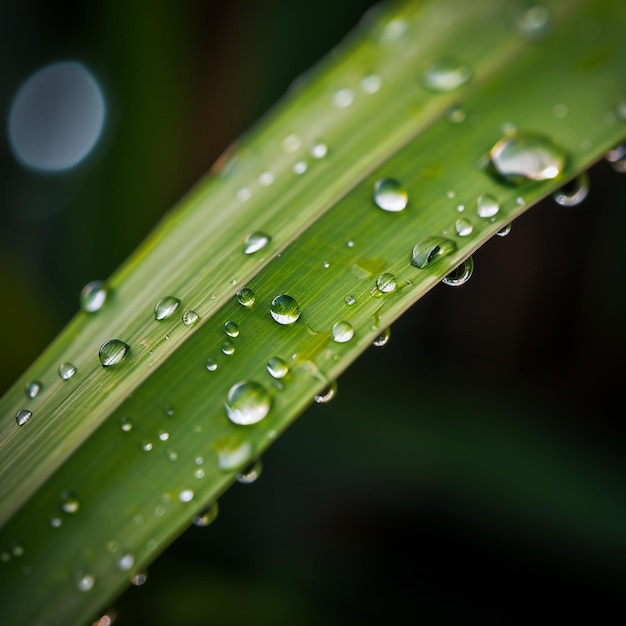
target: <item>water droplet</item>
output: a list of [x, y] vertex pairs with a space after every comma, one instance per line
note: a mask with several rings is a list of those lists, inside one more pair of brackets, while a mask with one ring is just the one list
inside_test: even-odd
[[298, 320], [300, 316], [300, 309], [298, 304], [294, 298], [288, 295], [282, 294], [275, 296], [271, 303], [270, 310], [271, 317], [278, 323], [282, 325], [287, 325], [292, 324]]
[[606, 154], [606, 159], [614, 170], [619, 173], [626, 173], [626, 142], [617, 146], [611, 150]]
[[120, 421], [121, 425], [120, 426], [122, 431], [126, 432], [130, 432], [132, 429], [132, 423], [129, 417], [127, 416], [123, 416]]
[[163, 430], [160, 430], [158, 434], [159, 439], [164, 442], [168, 440], [170, 436], [168, 432]]
[[143, 451], [148, 452], [152, 451], [153, 447], [153, 443], [147, 440], [143, 440], [141, 444], [141, 447]]
[[249, 255], [257, 252], [266, 247], [266, 245], [270, 242], [271, 238], [270, 236], [264, 233], [260, 232], [251, 232], [246, 238], [244, 242], [244, 249], [243, 247], [244, 254]]
[[376, 282], [376, 287], [380, 293], [389, 293], [395, 291], [397, 286], [397, 282], [396, 278], [393, 274], [389, 273], [382, 273], [377, 277]]
[[330, 267], [330, 263], [326, 261], [322, 263], [322, 265], [324, 269], [328, 269]]
[[182, 316], [182, 323], [188, 326], [195, 324], [199, 320], [199, 316], [197, 312], [192, 310], [189, 310], [184, 312]]
[[250, 484], [256, 481], [260, 476], [262, 472], [262, 463], [261, 459], [257, 459], [252, 463], [247, 466], [244, 470], [236, 475], [236, 479], [239, 483], [244, 484]]
[[215, 447], [218, 455], [218, 466], [221, 471], [226, 472], [230, 472], [234, 470], [239, 470], [246, 466], [250, 461], [252, 454], [252, 448], [248, 441], [241, 441], [233, 436], [229, 436], [215, 443]]
[[135, 574], [135, 575], [131, 577], [130, 581], [132, 585], [137, 586], [141, 586], [147, 582], [148, 577], [147, 572], [143, 572], [141, 573]]
[[29, 382], [25, 390], [26, 396], [30, 399], [35, 399], [39, 394], [43, 388], [43, 384], [36, 380], [32, 380], [34, 381]]
[[171, 296], [166, 297], [162, 298], [156, 303], [154, 311], [155, 313], [155, 319], [159, 321], [163, 320], [171, 316], [176, 310], [180, 304], [180, 300], [176, 298]]
[[50, 523], [51, 527], [56, 528], [60, 527], [62, 524], [62, 519], [59, 517], [54, 517], [50, 519]]
[[239, 327], [236, 322], [232, 321], [227, 321], [224, 325], [224, 332], [230, 337], [235, 338], [239, 336], [240, 332]]
[[348, 240], [350, 241], [346, 242], [346, 246], [349, 248], [353, 248], [355, 246], [355, 242], [352, 240]]
[[280, 379], [285, 377], [289, 372], [289, 366], [287, 362], [279, 357], [275, 356], [269, 358], [267, 365], [267, 370], [272, 377], [276, 379]]
[[332, 340], [338, 343], [345, 343], [349, 341], [353, 338], [354, 334], [354, 330], [352, 326], [349, 322], [345, 321], [341, 321], [334, 324], [332, 328], [331, 335]]
[[263, 186], [269, 186], [274, 183], [275, 178], [274, 174], [270, 171], [266, 171], [266, 172], [261, 173], [258, 179], [259, 184]]
[[179, 492], [178, 497], [181, 502], [189, 502], [193, 499], [194, 495], [194, 491], [190, 489], [186, 489]]
[[18, 426], [22, 426], [29, 420], [33, 413], [29, 410], [23, 409], [17, 412], [15, 418]]
[[353, 104], [355, 96], [353, 91], [350, 89], [344, 88], [336, 91], [333, 95], [332, 99], [333, 105], [337, 108], [343, 109], [349, 107]]
[[473, 225], [468, 219], [464, 218], [456, 219], [455, 226], [456, 234], [462, 237], [468, 236], [472, 233], [473, 229]]
[[460, 203], [457, 207], [457, 211], [459, 212], [463, 212], [465, 210], [465, 206], [461, 204]]
[[239, 303], [243, 306], [247, 308], [251, 307], [254, 303], [256, 299], [256, 295], [254, 291], [247, 287], [243, 287], [237, 291], [236, 296]]
[[353, 295], [349, 295], [345, 297], [344, 300], [347, 305], [351, 306], [356, 303], [356, 299]]
[[504, 237], [508, 235], [510, 233], [512, 225], [511, 224], [507, 224], [498, 231], [497, 231], [496, 235], [500, 237]]
[[79, 303], [80, 301], [80, 308], [85, 312], [92, 313], [100, 310], [106, 301], [107, 293], [104, 283], [101, 281], [97, 280], [91, 282], [84, 286], [80, 294]]
[[384, 25], [380, 33], [380, 42], [386, 44], [396, 42], [402, 38], [408, 31], [408, 26], [404, 19], [398, 18], [394, 18]]
[[566, 158], [564, 151], [547, 138], [542, 136], [528, 133], [519, 133], [517, 134], [509, 135], [498, 141], [490, 150], [491, 161], [497, 173], [507, 182], [520, 183], [526, 180], [533, 180], [538, 181], [554, 179], [561, 174], [565, 166]]
[[373, 197], [377, 206], [386, 211], [391, 212], [399, 212], [406, 208], [408, 201], [408, 195], [405, 189], [400, 182], [392, 178], [384, 178], [378, 180], [374, 185]]
[[249, 188], [245, 187], [243, 187], [238, 190], [236, 194], [237, 199], [242, 202], [246, 202], [247, 201], [251, 198], [252, 194]]
[[450, 286], [460, 286], [466, 283], [472, 275], [474, 270], [474, 262], [472, 257], [470, 256], [442, 280], [443, 283]]
[[194, 470], [194, 476], [199, 479], [200, 479], [204, 478], [205, 474], [205, 473], [204, 469], [200, 468]]
[[319, 404], [324, 404], [329, 402], [336, 396], [337, 390], [337, 384], [335, 380], [326, 386], [322, 391], [314, 396], [314, 401]]
[[118, 339], [112, 339], [103, 343], [99, 351], [99, 359], [102, 366], [106, 368], [119, 364], [124, 358], [126, 354], [130, 349], [130, 346], [124, 342]]
[[582, 173], [564, 186], [552, 195], [553, 199], [560, 205], [568, 207], [579, 205], [587, 196], [589, 191], [589, 177], [587, 173]]
[[77, 369], [73, 364], [68, 362], [64, 362], [59, 365], [58, 372], [61, 379], [66, 381], [73, 377], [77, 370]]
[[78, 590], [82, 592], [87, 592], [91, 590], [94, 586], [95, 582], [95, 576], [88, 574], [79, 577], [77, 584]]
[[298, 161], [293, 165], [292, 170], [294, 174], [299, 175], [300, 175], [306, 172], [308, 168], [308, 165], [306, 161], [300, 160], [302, 161]]
[[293, 134], [290, 134], [283, 139], [282, 144], [283, 150], [288, 153], [293, 153], [297, 151], [301, 147], [302, 143], [301, 139], [297, 136]]
[[328, 149], [325, 143], [320, 142], [316, 142], [310, 149], [310, 153], [313, 158], [318, 160], [323, 158], [327, 155]]
[[235, 346], [233, 342], [229, 339], [226, 339], [223, 343], [221, 349], [222, 353], [226, 355], [226, 356], [230, 356], [234, 354], [235, 350]]
[[469, 67], [455, 59], [446, 58], [432, 64], [427, 68], [422, 77], [422, 81], [425, 87], [433, 91], [440, 92], [448, 92], [456, 89], [471, 79], [471, 71]]
[[448, 108], [446, 114], [448, 119], [453, 123], [458, 124], [463, 122], [466, 118], [466, 114], [463, 108], [459, 105], [453, 105]]
[[24, 552], [24, 548], [20, 545], [15, 543], [12, 547], [11, 551], [14, 557], [19, 557], [23, 556]]
[[246, 380], [237, 383], [231, 387], [227, 395], [225, 406], [228, 417], [233, 423], [240, 425], [249, 425], [254, 424], [262, 420], [269, 412], [271, 405], [271, 399], [266, 389], [260, 384], [254, 381]]
[[206, 369], [211, 372], [213, 372], [217, 370], [218, 366], [215, 360], [209, 358], [206, 363]]
[[193, 517], [192, 522], [195, 525], [199, 527], [204, 527], [208, 526], [217, 518], [219, 511], [219, 507], [217, 501], [216, 501], [203, 510], [203, 511], [196, 516]]
[[388, 342], [390, 338], [391, 334], [391, 329], [392, 328], [388, 327], [379, 334], [373, 341], [372, 345], [376, 347], [380, 347], [385, 346]]
[[412, 257], [411, 264], [416, 267], [421, 269], [425, 267], [429, 264], [456, 251], [456, 244], [452, 241], [444, 238], [436, 237], [430, 237], [422, 240], [415, 245], [412, 252]]
[[125, 553], [117, 562], [117, 568], [121, 571], [127, 571], [131, 569], [134, 565], [135, 561], [135, 557], [129, 553]]
[[72, 493], [68, 491], [64, 491], [61, 495], [61, 508], [64, 512], [72, 514], [77, 512], [79, 510], [80, 504], [79, 500]]
[[171, 461], [175, 461], [178, 459], [178, 455], [176, 451], [174, 450], [168, 449], [166, 452], [169, 460]]
[[498, 201], [492, 196], [488, 194], [483, 195], [479, 196], [476, 203], [478, 216], [482, 218], [490, 218], [495, 216], [498, 212], [500, 207]]
[[550, 11], [546, 6], [532, 2], [525, 2], [519, 6], [514, 18], [517, 29], [523, 37], [532, 41], [536, 41], [544, 39], [549, 35], [552, 29], [552, 17]]
[[369, 94], [373, 94], [379, 91], [382, 85], [382, 79], [377, 75], [373, 74], [369, 74], [362, 79], [360, 83], [361, 90], [365, 93]]

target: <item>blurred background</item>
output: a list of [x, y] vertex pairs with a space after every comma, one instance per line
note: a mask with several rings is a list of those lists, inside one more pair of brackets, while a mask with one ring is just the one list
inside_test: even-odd
[[[547, 200], [516, 221], [507, 238], [494, 238], [475, 255], [476, 271], [469, 284], [458, 289], [439, 286], [394, 325], [389, 345], [371, 349], [340, 379], [337, 399], [307, 411], [265, 456], [263, 476], [251, 486], [237, 485], [221, 499], [218, 519], [208, 528], [191, 528], [150, 567], [146, 585], [129, 589], [115, 604], [117, 625], [256, 625], [402, 623], [508, 624], [593, 619], [625, 607], [626, 560], [625, 435], [622, 388], [626, 320], [621, 233], [626, 232], [626, 179], [603, 162], [591, 169], [591, 194], [579, 207], [564, 208]], [[363, 0], [290, 2], [286, 0], [124, 3], [68, 1], [60, 8], [42, 0], [3, 0], [0, 10], [0, 287], [0, 339], [5, 357], [0, 360], [0, 393], [9, 387], [77, 311], [79, 290], [90, 280], [108, 277], [234, 139], [260, 118], [297, 77], [337, 43], [374, 2]], [[94, 105], [87, 111], [73, 111], [69, 120], [86, 128], [69, 155], [56, 153], [54, 136], [38, 154], [27, 118], [51, 72], [59, 72]]]

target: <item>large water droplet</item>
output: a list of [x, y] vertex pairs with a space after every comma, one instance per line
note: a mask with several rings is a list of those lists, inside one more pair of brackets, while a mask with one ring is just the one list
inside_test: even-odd
[[43, 384], [40, 381], [34, 380], [29, 382], [25, 390], [26, 396], [30, 399], [35, 399], [39, 394], [43, 388]]
[[626, 173], [626, 142], [617, 146], [611, 150], [606, 154], [606, 159], [614, 170], [619, 173]]
[[189, 310], [184, 312], [182, 316], [182, 323], [188, 326], [195, 324], [199, 318], [199, 314], [195, 311]]
[[80, 576], [77, 582], [77, 587], [79, 591], [84, 592], [88, 592], [94, 587], [95, 583], [95, 576], [88, 574]]
[[76, 513], [80, 507], [80, 503], [76, 496], [72, 492], [68, 491], [64, 491], [61, 495], [61, 508], [64, 512], [72, 514]]
[[68, 362], [64, 362], [59, 365], [58, 371], [59, 375], [62, 380], [68, 380], [74, 376], [77, 370], [77, 369], [73, 364]]
[[498, 201], [492, 196], [488, 194], [485, 194], [478, 197], [476, 204], [477, 210], [477, 214], [482, 218], [490, 218], [495, 216], [498, 212], [500, 207]]
[[22, 426], [29, 420], [33, 413], [29, 410], [23, 409], [17, 412], [15, 418], [18, 426]]
[[271, 399], [266, 389], [260, 384], [254, 381], [246, 380], [237, 383], [231, 387], [227, 395], [225, 406], [228, 417], [233, 423], [240, 425], [247, 425], [254, 424], [262, 420], [269, 412], [271, 405]]
[[337, 392], [337, 385], [336, 381], [332, 381], [323, 389], [319, 393], [314, 396], [314, 401], [319, 404], [324, 404], [329, 402], [336, 396]]
[[443, 283], [450, 286], [460, 286], [466, 283], [472, 275], [474, 270], [474, 262], [472, 257], [470, 256], [442, 280]]
[[418, 242], [413, 248], [411, 264], [420, 269], [425, 267], [429, 264], [441, 258], [449, 255], [455, 252], [457, 248], [456, 244], [452, 241], [441, 237], [429, 237]]
[[130, 349], [130, 346], [124, 342], [118, 339], [112, 339], [103, 343], [99, 351], [99, 359], [103, 367], [110, 367], [119, 364], [124, 358], [127, 353]]
[[471, 79], [471, 71], [469, 67], [455, 59], [446, 58], [432, 64], [425, 71], [422, 76], [422, 81], [425, 87], [433, 91], [440, 92], [448, 92], [456, 89]]
[[373, 341], [372, 345], [376, 347], [380, 347], [385, 346], [388, 342], [390, 338], [391, 334], [391, 329], [392, 328], [388, 327], [377, 336]]
[[275, 356], [269, 358], [267, 365], [267, 370], [272, 377], [276, 379], [280, 379], [285, 377], [289, 372], [289, 366], [287, 362], [283, 359], [279, 357]]
[[297, 321], [300, 316], [300, 309], [295, 299], [288, 295], [283, 294], [275, 296], [271, 303], [270, 310], [271, 317], [278, 323], [282, 325], [288, 325]]
[[353, 338], [354, 334], [354, 330], [352, 326], [349, 322], [345, 321], [339, 321], [332, 326], [331, 336], [332, 340], [338, 343], [345, 343], [349, 341]]
[[566, 153], [546, 137], [529, 133], [519, 133], [506, 136], [495, 144], [490, 151], [491, 161], [496, 171], [505, 181], [513, 183], [520, 183], [526, 180], [533, 180], [538, 181], [554, 179], [560, 175], [565, 167], [566, 159]]
[[106, 301], [107, 293], [104, 283], [101, 281], [97, 280], [89, 283], [82, 289], [79, 300], [81, 310], [90, 313], [100, 310]]
[[192, 522], [195, 526], [201, 527], [205, 527], [210, 525], [217, 517], [219, 512], [219, 507], [217, 501], [210, 505], [197, 515], [193, 517]]
[[251, 307], [254, 303], [256, 299], [256, 295], [254, 291], [247, 287], [243, 287], [237, 291], [236, 296], [239, 303], [243, 306], [247, 308]]
[[468, 219], [464, 218], [458, 218], [455, 223], [455, 229], [457, 234], [461, 237], [465, 237], [470, 235], [473, 231], [473, 225]]
[[246, 468], [236, 475], [236, 479], [239, 483], [244, 484], [250, 484], [256, 481], [260, 476], [262, 472], [263, 465], [261, 459], [256, 459], [253, 463], [249, 464]]
[[386, 211], [391, 212], [399, 212], [405, 209], [408, 203], [408, 193], [398, 180], [391, 178], [383, 178], [375, 182], [373, 192], [373, 197], [377, 206]]
[[379, 275], [376, 280], [376, 287], [380, 293], [390, 293], [396, 290], [397, 284], [396, 277], [392, 274], [387, 272]]
[[243, 247], [244, 254], [249, 255], [257, 252], [266, 247], [269, 242], [270, 242], [271, 238], [270, 236], [264, 233], [260, 232], [251, 232], [246, 238], [244, 242], [244, 249]]
[[180, 304], [180, 300], [176, 298], [171, 296], [166, 297], [162, 298], [156, 303], [154, 311], [156, 320], [160, 321], [169, 317], [174, 313]]
[[587, 197], [589, 190], [589, 177], [587, 173], [582, 173], [564, 186], [552, 195], [553, 198], [558, 205], [569, 207], [578, 205]]
[[240, 332], [239, 326], [236, 322], [228, 320], [230, 321], [225, 322], [224, 327], [224, 332], [230, 337], [235, 338], [239, 336]]

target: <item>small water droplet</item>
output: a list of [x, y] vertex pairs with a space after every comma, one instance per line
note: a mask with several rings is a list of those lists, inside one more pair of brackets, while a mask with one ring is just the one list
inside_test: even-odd
[[234, 338], [239, 337], [240, 331], [239, 327], [236, 322], [228, 320], [230, 321], [225, 322], [224, 327], [224, 332], [230, 337]]
[[218, 366], [216, 362], [216, 361], [211, 358], [209, 358], [206, 363], [206, 369], [211, 372], [213, 372], [217, 370]]
[[270, 313], [272, 318], [278, 323], [282, 325], [287, 325], [295, 323], [300, 318], [300, 309], [298, 304], [294, 298], [285, 294], [280, 294], [273, 298], [270, 307]]
[[143, 440], [141, 444], [141, 447], [143, 451], [148, 452], [152, 451], [153, 447], [153, 443], [147, 440]]
[[626, 142], [617, 146], [611, 150], [606, 154], [606, 159], [614, 170], [619, 173], [626, 173]]
[[163, 442], [168, 440], [170, 436], [168, 432], [164, 430], [160, 430], [158, 434], [160, 441], [164, 441]]
[[25, 390], [26, 396], [30, 399], [35, 399], [39, 394], [43, 388], [43, 384], [36, 380], [32, 380], [34, 381], [29, 382]]
[[216, 501], [203, 510], [203, 511], [196, 516], [193, 517], [192, 522], [195, 526], [201, 527], [205, 527], [210, 525], [217, 517], [219, 512], [219, 507], [217, 501]]
[[267, 365], [267, 370], [272, 377], [276, 379], [280, 379], [285, 377], [289, 372], [289, 366], [287, 362], [283, 359], [279, 357], [275, 356], [269, 358]]
[[327, 155], [328, 151], [327, 145], [321, 142], [316, 142], [310, 149], [310, 153], [313, 158], [318, 160], [323, 158]]
[[587, 197], [589, 190], [589, 177], [587, 173], [583, 173], [565, 185], [552, 195], [552, 197], [558, 205], [569, 207], [578, 205]]
[[382, 80], [379, 75], [373, 74], [369, 74], [362, 79], [360, 83], [361, 90], [367, 94], [373, 94], [379, 91], [382, 85]]
[[236, 194], [237, 199], [241, 202], [245, 202], [249, 200], [251, 198], [252, 194], [249, 188], [245, 187], [243, 187], [238, 190]]
[[336, 108], [343, 109], [350, 107], [353, 103], [355, 98], [354, 92], [350, 89], [344, 88], [336, 91], [333, 95], [332, 100], [333, 104]]
[[458, 236], [464, 237], [468, 236], [472, 233], [473, 229], [473, 225], [468, 219], [464, 218], [456, 219], [455, 225], [455, 229]]
[[274, 183], [275, 177], [274, 175], [271, 171], [267, 171], [260, 174], [258, 180], [259, 184], [263, 186], [269, 186]]
[[446, 113], [448, 120], [455, 124], [459, 124], [463, 122], [466, 118], [466, 114], [463, 108], [459, 105], [453, 105], [448, 108]]
[[442, 280], [443, 283], [450, 286], [460, 286], [466, 283], [472, 276], [474, 269], [474, 262], [472, 257], [470, 256]]
[[51, 527], [56, 528], [60, 527], [62, 524], [62, 519], [59, 517], [54, 517], [50, 519], [50, 523]]
[[531, 2], [525, 2], [520, 5], [514, 17], [515, 24], [519, 33], [528, 40], [535, 41], [544, 39], [551, 33], [553, 20], [549, 8], [544, 5]]
[[326, 261], [325, 260], [322, 264], [322, 265], [324, 269], [328, 269], [330, 267], [330, 263]]
[[459, 212], [463, 212], [465, 210], [465, 206], [463, 204], [459, 204], [457, 207], [457, 211]]
[[319, 404], [324, 404], [329, 402], [336, 396], [337, 390], [337, 385], [336, 381], [332, 381], [319, 393], [314, 396], [314, 401]]
[[297, 161], [292, 167], [293, 174], [300, 175], [306, 172], [308, 168], [308, 165], [306, 161], [302, 160], [299, 161]]
[[394, 18], [385, 24], [381, 30], [379, 39], [381, 43], [386, 44], [396, 42], [402, 38], [408, 31], [408, 26], [405, 20], [398, 18]]
[[117, 568], [121, 571], [128, 571], [133, 567], [135, 563], [135, 556], [129, 553], [127, 553], [117, 560]]
[[186, 489], [179, 492], [178, 497], [181, 502], [189, 502], [193, 499], [194, 495], [194, 491], [190, 489]]
[[457, 248], [456, 244], [452, 241], [441, 237], [429, 237], [418, 242], [413, 248], [411, 264], [416, 267], [421, 269], [425, 267], [429, 264], [439, 259], [455, 252]]
[[84, 286], [80, 294], [79, 302], [81, 310], [88, 313], [91, 313], [99, 311], [105, 303], [107, 295], [107, 291], [103, 282], [98, 280], [91, 282]]
[[226, 339], [223, 343], [221, 347], [221, 350], [224, 355], [229, 356], [233, 355], [235, 351], [235, 346], [231, 339]]
[[297, 136], [293, 134], [290, 134], [283, 139], [282, 143], [282, 147], [285, 152], [289, 153], [293, 153], [297, 151], [301, 147], [302, 143], [301, 139]]
[[62, 380], [66, 381], [73, 377], [76, 373], [77, 369], [73, 364], [68, 362], [64, 362], [59, 365], [58, 371], [59, 375]]
[[102, 366], [106, 368], [119, 364], [124, 358], [127, 353], [130, 349], [130, 346], [124, 342], [118, 339], [112, 339], [103, 343], [99, 351], [99, 359]]
[[510, 233], [512, 225], [511, 224], [507, 224], [498, 231], [497, 231], [496, 235], [500, 237], [504, 237], [508, 235]]
[[516, 184], [528, 180], [540, 181], [553, 179], [559, 176], [565, 167], [566, 157], [564, 151], [547, 138], [542, 136], [529, 133], [517, 133], [505, 137], [497, 142], [490, 150], [491, 163], [501, 178], [507, 182]]
[[262, 463], [261, 459], [257, 459], [246, 467], [244, 470], [236, 475], [236, 479], [239, 483], [244, 484], [250, 484], [256, 481], [260, 476], [262, 472]]
[[19, 557], [23, 556], [24, 552], [24, 548], [20, 545], [15, 543], [12, 547], [11, 551], [14, 557]]
[[195, 324], [199, 320], [199, 316], [197, 312], [192, 310], [188, 310], [183, 313], [182, 318], [182, 323], [188, 326]]
[[78, 499], [69, 491], [64, 491], [61, 495], [61, 508], [64, 512], [72, 514], [77, 512], [80, 507], [80, 503]]
[[176, 451], [174, 450], [168, 449], [166, 452], [167, 455], [169, 460], [171, 461], [175, 461], [178, 459], [178, 455]]
[[389, 327], [384, 330], [373, 340], [372, 345], [376, 347], [380, 347], [385, 346], [388, 342], [390, 338], [391, 334], [391, 328]]
[[171, 296], [166, 297], [162, 298], [156, 303], [154, 311], [156, 320], [161, 321], [171, 316], [176, 310], [180, 304], [180, 300], [176, 298]]
[[269, 411], [271, 406], [271, 399], [266, 389], [259, 383], [249, 380], [245, 380], [237, 383], [231, 387], [227, 395], [225, 406], [228, 417], [233, 423], [240, 425], [250, 425], [258, 422], [265, 418]]
[[194, 470], [194, 476], [199, 479], [200, 479], [204, 478], [205, 474], [205, 473], [204, 469], [200, 468]]
[[469, 67], [455, 59], [447, 58], [438, 61], [430, 65], [425, 71], [422, 76], [422, 81], [425, 87], [433, 91], [440, 92], [448, 92], [456, 89], [471, 79], [471, 71]]
[[482, 218], [490, 218], [495, 216], [498, 212], [500, 207], [498, 201], [492, 196], [488, 194], [485, 194], [478, 197], [476, 204], [478, 216]]
[[345, 343], [349, 341], [353, 338], [354, 334], [354, 330], [352, 326], [349, 322], [345, 321], [339, 321], [333, 325], [331, 333], [331, 339], [337, 343]]
[[389, 212], [398, 212], [404, 210], [408, 203], [408, 193], [398, 180], [391, 178], [378, 179], [374, 185], [373, 196], [375, 202], [378, 207]]
[[141, 573], [135, 574], [135, 575], [131, 577], [130, 581], [132, 585], [137, 586], [141, 586], [147, 582], [148, 577], [147, 572], [143, 572]]
[[352, 295], [347, 295], [344, 300], [347, 305], [351, 306], [356, 303], [356, 298]]
[[77, 583], [77, 587], [79, 591], [84, 592], [88, 592], [94, 587], [95, 583], [95, 576], [88, 574], [80, 576]]
[[251, 307], [254, 303], [256, 299], [256, 295], [254, 291], [247, 287], [243, 287], [237, 291], [236, 296], [239, 303], [243, 306], [247, 308]]
[[123, 416], [120, 421], [121, 425], [120, 426], [122, 431], [126, 432], [130, 432], [132, 429], [132, 424], [131, 419], [127, 416]]
[[392, 274], [387, 272], [379, 275], [376, 280], [376, 287], [380, 293], [389, 293], [395, 291], [397, 286], [397, 282], [396, 277]]
[[15, 418], [18, 426], [22, 426], [29, 420], [33, 413], [29, 410], [23, 409], [17, 412]]
[[262, 232], [251, 232], [246, 238], [244, 242], [244, 246], [243, 250], [244, 254], [249, 255], [257, 252], [265, 248], [270, 241], [272, 237]]

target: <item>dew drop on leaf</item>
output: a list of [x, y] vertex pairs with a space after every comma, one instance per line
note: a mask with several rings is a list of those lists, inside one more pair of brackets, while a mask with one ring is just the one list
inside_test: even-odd
[[470, 68], [465, 64], [453, 58], [445, 58], [431, 64], [424, 72], [422, 76], [422, 83], [429, 90], [437, 92], [448, 92], [458, 88], [470, 80], [472, 73]]
[[324, 404], [329, 402], [336, 396], [337, 392], [337, 384], [335, 380], [329, 384], [317, 394], [314, 397], [314, 401], [319, 404]]
[[544, 39], [550, 34], [553, 22], [551, 12], [547, 6], [534, 2], [529, 2], [525, 1], [518, 5], [514, 18], [515, 25], [519, 33], [525, 38], [532, 41], [536, 41]]
[[244, 241], [244, 246], [243, 250], [244, 254], [248, 255], [253, 254], [261, 250], [267, 246], [271, 239], [270, 236], [262, 232], [256, 232], [256, 231], [249, 234]]
[[455, 223], [455, 230], [458, 236], [463, 237], [469, 236], [473, 231], [473, 225], [468, 219], [464, 218], [458, 218]]
[[80, 576], [77, 582], [77, 586], [78, 590], [82, 592], [86, 592], [91, 591], [95, 584], [95, 576], [88, 574]]
[[23, 409], [17, 412], [15, 418], [18, 426], [22, 426], [29, 420], [33, 413], [29, 410]]
[[224, 323], [224, 333], [230, 337], [235, 338], [239, 336], [240, 332], [239, 325], [235, 322], [230, 320]]
[[494, 217], [498, 212], [500, 207], [498, 201], [492, 196], [488, 194], [480, 195], [476, 202], [476, 209], [478, 216], [484, 219]]
[[272, 377], [276, 379], [280, 379], [285, 377], [289, 372], [289, 366], [287, 362], [283, 359], [276, 356], [272, 356], [268, 361], [267, 366], [267, 370]]
[[562, 206], [570, 207], [578, 205], [587, 197], [589, 190], [589, 177], [587, 173], [583, 173], [565, 185], [553, 194], [552, 197], [556, 203]]
[[496, 235], [500, 237], [504, 237], [508, 235], [510, 233], [512, 226], [511, 224], [507, 224], [498, 231], [497, 231]]
[[231, 387], [227, 395], [225, 406], [228, 418], [234, 423], [240, 425], [249, 425], [254, 424], [262, 420], [269, 412], [271, 405], [271, 400], [268, 392], [264, 386], [254, 381], [249, 380], [245, 380], [237, 383]]
[[474, 262], [471, 255], [441, 281], [448, 286], [460, 286], [466, 283], [472, 276], [474, 269]]
[[59, 365], [58, 372], [61, 379], [66, 381], [73, 377], [76, 373], [77, 369], [73, 364], [68, 362], [64, 362]]
[[384, 330], [373, 340], [372, 345], [376, 347], [380, 347], [385, 346], [388, 342], [390, 338], [391, 334], [391, 328], [389, 327]]
[[236, 479], [239, 483], [244, 484], [250, 484], [256, 481], [260, 476], [262, 472], [262, 463], [261, 459], [257, 459], [249, 465], [236, 475]]
[[135, 557], [129, 553], [127, 553], [118, 559], [117, 564], [117, 568], [121, 571], [127, 571], [131, 569], [134, 565], [135, 561]]
[[219, 512], [219, 507], [217, 501], [210, 505], [202, 511], [197, 515], [193, 517], [192, 522], [195, 526], [202, 527], [206, 527], [210, 525], [217, 517]]
[[198, 321], [199, 317], [198, 313], [192, 310], [188, 310], [183, 313], [182, 317], [182, 321], [184, 325], [190, 326], [194, 324]]
[[25, 390], [26, 396], [30, 399], [35, 399], [39, 394], [43, 388], [43, 384], [40, 381], [34, 380], [29, 382]]
[[614, 170], [619, 173], [626, 173], [626, 142], [617, 146], [611, 150], [606, 154], [606, 159]]
[[280, 294], [273, 298], [270, 307], [270, 313], [272, 318], [278, 323], [282, 325], [287, 325], [292, 324], [298, 320], [300, 316], [300, 309], [298, 304], [294, 298], [285, 294]]
[[251, 307], [254, 303], [256, 299], [256, 294], [252, 289], [247, 287], [243, 287], [237, 291], [236, 296], [239, 304], [247, 308]]
[[456, 244], [452, 241], [448, 239], [440, 237], [429, 237], [419, 241], [413, 248], [411, 264], [416, 267], [421, 269], [425, 267], [429, 264], [441, 258], [449, 255], [455, 252], [457, 248]]
[[376, 287], [379, 292], [384, 293], [390, 293], [396, 290], [397, 282], [396, 277], [392, 274], [387, 272], [379, 275], [376, 280]]
[[376, 181], [374, 185], [373, 194], [374, 201], [378, 207], [388, 212], [399, 212], [405, 209], [408, 203], [408, 193], [398, 180], [391, 178], [384, 178]]
[[178, 499], [182, 502], [189, 502], [193, 499], [194, 495], [194, 494], [193, 490], [189, 489], [185, 489], [180, 491], [178, 495]]
[[76, 496], [69, 491], [64, 491], [61, 495], [61, 508], [64, 512], [72, 514], [77, 512], [80, 507], [80, 503]]
[[311, 147], [309, 152], [313, 158], [318, 160], [324, 158], [328, 152], [328, 148], [326, 144], [322, 142], [317, 142]]
[[218, 366], [215, 360], [210, 358], [209, 358], [206, 363], [206, 369], [211, 372], [213, 372], [217, 370]]
[[221, 349], [222, 353], [227, 356], [232, 356], [235, 352], [235, 346], [231, 339], [226, 339], [223, 343]]
[[132, 423], [131, 419], [127, 416], [123, 416], [120, 421], [120, 427], [123, 432], [129, 432], [131, 431], [133, 426]]
[[130, 348], [130, 346], [124, 342], [118, 339], [112, 339], [103, 343], [99, 351], [99, 359], [102, 366], [106, 368], [119, 364], [123, 360]]
[[171, 316], [176, 310], [180, 304], [180, 300], [172, 296], [167, 296], [162, 298], [156, 303], [154, 311], [156, 320], [161, 321]]
[[107, 296], [107, 291], [105, 285], [102, 281], [96, 280], [88, 283], [81, 291], [79, 301], [81, 310], [85, 312], [91, 313], [99, 311], [105, 303]]
[[331, 337], [334, 342], [339, 343], [345, 343], [349, 341], [353, 338], [354, 334], [354, 330], [352, 326], [349, 322], [345, 321], [339, 321], [333, 325], [331, 333]]

